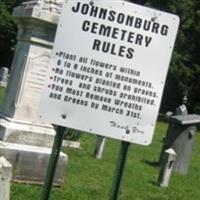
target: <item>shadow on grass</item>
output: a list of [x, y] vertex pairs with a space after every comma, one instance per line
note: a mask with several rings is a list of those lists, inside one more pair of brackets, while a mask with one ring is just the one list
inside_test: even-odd
[[152, 167], [159, 167], [159, 162], [157, 161], [153, 161], [143, 160], [144, 163]]

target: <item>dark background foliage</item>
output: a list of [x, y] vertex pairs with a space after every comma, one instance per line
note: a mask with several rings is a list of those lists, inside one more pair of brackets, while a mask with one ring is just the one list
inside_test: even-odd
[[[181, 21], [178, 35], [171, 63], [168, 74], [160, 110], [161, 112], [165, 112], [169, 110], [174, 111], [177, 106], [181, 103], [181, 100], [184, 95], [187, 95], [188, 99], [188, 106], [189, 112], [194, 113], [200, 113], [200, 55], [199, 51], [200, 45], [200, 0], [169, 0], [171, 1], [163, 0], [128, 0], [132, 2], [140, 4], [176, 14], [180, 17]], [[0, 0], [0, 66], [10, 67], [15, 47], [16, 41], [16, 27], [13, 21], [11, 14], [14, 7], [20, 4], [24, 0]]]
[[18, 5], [23, 1], [21, 0], [0, 0], [0, 66], [10, 67], [12, 60], [13, 55], [16, 42], [16, 32], [17, 30], [15, 25], [11, 14], [14, 7]]

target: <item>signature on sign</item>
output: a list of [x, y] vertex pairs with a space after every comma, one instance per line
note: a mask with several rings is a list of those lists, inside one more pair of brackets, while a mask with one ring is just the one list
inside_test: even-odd
[[110, 121], [110, 126], [116, 128], [120, 129], [125, 130], [126, 135], [127, 134], [134, 133], [139, 133], [143, 134], [144, 132], [140, 130], [135, 126], [132, 126], [132, 127], [128, 125], [122, 125], [114, 121]]

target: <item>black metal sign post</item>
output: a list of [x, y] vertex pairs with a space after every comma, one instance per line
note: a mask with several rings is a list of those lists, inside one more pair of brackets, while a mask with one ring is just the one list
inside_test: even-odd
[[112, 188], [110, 200], [117, 200], [118, 198], [119, 191], [122, 177], [123, 175], [124, 168], [127, 156], [128, 150], [128, 148], [130, 144], [129, 142], [122, 141], [121, 144], [120, 148], [119, 155], [116, 166], [114, 177]]
[[53, 181], [55, 173], [56, 166], [60, 153], [61, 150], [64, 133], [66, 132], [66, 128], [61, 126], [58, 126], [56, 132], [55, 138], [54, 139], [54, 143], [52, 149], [51, 155], [49, 161], [48, 167], [46, 175], [43, 189], [41, 197], [41, 200], [49, 200], [49, 198], [51, 190], [53, 183]]

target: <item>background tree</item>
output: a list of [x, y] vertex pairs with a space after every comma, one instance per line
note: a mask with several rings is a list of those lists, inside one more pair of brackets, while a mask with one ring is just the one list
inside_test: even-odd
[[10, 67], [11, 64], [14, 51], [14, 49], [16, 42], [16, 27], [13, 20], [11, 13], [14, 7], [18, 5], [23, 1], [21, 0], [0, 0], [0, 66]]

